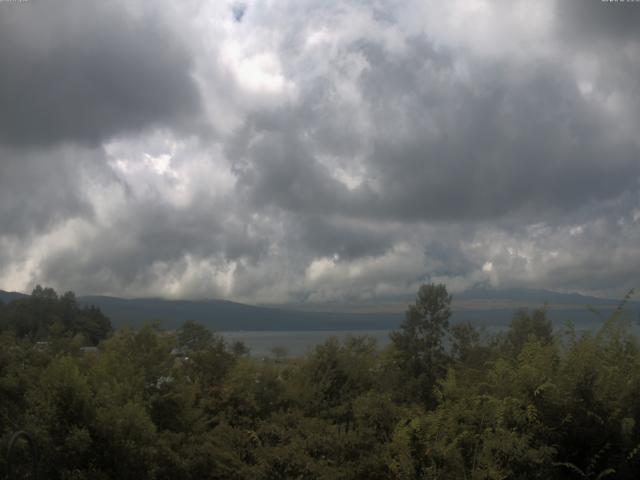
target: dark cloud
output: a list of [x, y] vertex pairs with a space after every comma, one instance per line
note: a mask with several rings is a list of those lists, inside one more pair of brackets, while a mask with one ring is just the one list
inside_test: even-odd
[[640, 260], [640, 251], [636, 247], [640, 241], [639, 214], [624, 215], [612, 208], [607, 215], [594, 215], [584, 223], [577, 225], [560, 225], [553, 227], [545, 225], [515, 229], [505, 238], [485, 238], [484, 241], [493, 241], [495, 253], [490, 259], [494, 268], [502, 272], [502, 281], [509, 285], [519, 285], [524, 287], [547, 288], [564, 290], [571, 289], [617, 296], [637, 286], [640, 278], [636, 265]]
[[76, 217], [87, 218], [93, 216], [93, 208], [83, 188], [84, 182], [89, 178], [96, 183], [112, 180], [104, 164], [104, 156], [101, 150], [91, 149], [65, 145], [55, 148], [33, 148], [26, 150], [0, 146], [0, 217], [2, 225], [2, 235], [9, 235], [19, 238], [48, 231], [62, 221]]
[[[158, 197], [150, 196], [145, 199], [131, 199], [127, 201], [130, 209], [125, 215], [118, 215], [106, 224], [93, 226], [88, 234], [77, 237], [77, 243], [51, 253], [40, 265], [32, 283], [58, 283], [62, 277], [68, 286], [85, 291], [96, 291], [103, 289], [116, 292], [125, 285], [140, 292], [150, 285], [160, 288], [179, 280], [189, 268], [189, 261], [205, 264], [210, 261], [223, 265], [227, 262], [242, 259], [254, 264], [268, 249], [267, 239], [258, 232], [250, 231], [249, 225], [230, 213], [221, 205], [216, 205], [206, 198], [194, 198], [187, 206], [177, 207]], [[215, 285], [211, 278], [203, 278], [197, 293], [204, 293]], [[217, 293], [209, 290], [210, 296]]]
[[309, 213], [321, 213], [334, 212], [348, 203], [348, 190], [333, 178], [329, 169], [318, 163], [299, 135], [293, 122], [285, 121], [273, 128], [260, 126], [256, 127], [250, 124], [239, 132], [236, 138], [241, 137], [243, 145], [241, 149], [237, 147], [238, 141], [234, 142], [234, 150], [229, 151], [235, 158], [235, 167], [240, 179], [239, 186], [242, 192], [246, 193], [253, 204], [257, 206], [273, 205], [293, 211], [303, 211]]
[[391, 226], [386, 227], [376, 224], [365, 224], [342, 218], [311, 216], [300, 220], [295, 226], [297, 230], [296, 241], [308, 247], [315, 255], [329, 257], [336, 256], [347, 261], [368, 256], [380, 256], [392, 247], [397, 238], [397, 227]]
[[[309, 109], [306, 97], [302, 97], [303, 108], [271, 112], [257, 121], [252, 117], [234, 140], [234, 152], [242, 159], [241, 184], [249, 190], [257, 206], [274, 205], [296, 212], [342, 214], [360, 218], [378, 218], [414, 221], [458, 221], [501, 218], [509, 214], [533, 221], [554, 218], [635, 189], [640, 171], [640, 149], [633, 139], [619, 139], [601, 109], [581, 93], [571, 71], [554, 61], [512, 65], [504, 61], [479, 63], [458, 53], [436, 50], [427, 38], [411, 38], [403, 55], [392, 55], [380, 46], [355, 44], [351, 47], [364, 54], [369, 64], [356, 83], [362, 96], [361, 110], [368, 112], [371, 126], [363, 140], [345, 108], [345, 119], [336, 114], [335, 99], [324, 105], [315, 88], [310, 89]], [[344, 139], [361, 137], [349, 147], [335, 147], [327, 153], [354, 155], [359, 152], [364, 159], [364, 179], [357, 188], [347, 189], [318, 158], [323, 151], [315, 145], [349, 145]], [[328, 118], [336, 119], [339, 129], [317, 128]], [[460, 75], [456, 65], [463, 60], [471, 80]], [[238, 149], [238, 137], [246, 145]]]
[[640, 41], [640, 31], [638, 27], [640, 20], [640, 8], [636, 1], [627, 1], [584, 0], [556, 0], [556, 16], [558, 27], [568, 37], [584, 43], [598, 43], [602, 41]]
[[447, 243], [441, 239], [436, 239], [427, 243], [424, 254], [426, 263], [426, 269], [431, 275], [438, 276], [447, 276], [451, 277], [468, 275], [481, 266], [468, 256], [461, 247], [459, 240], [452, 239]]
[[[582, 98], [573, 82], [554, 66], [532, 66], [530, 70], [519, 71], [516, 78], [510, 78], [510, 71], [495, 64], [493, 75], [483, 71], [478, 76], [484, 83], [470, 86], [452, 81], [451, 91], [429, 93], [413, 97], [395, 120], [405, 130], [403, 141], [399, 142], [382, 135], [376, 140], [373, 161], [373, 173], [384, 179], [385, 185], [373, 204], [376, 211], [398, 216], [427, 219], [490, 219], [513, 213], [529, 217], [571, 211], [591, 201], [614, 197], [634, 186], [640, 170], [637, 146], [630, 142], [613, 142], [608, 136], [611, 129]], [[393, 111], [393, 105], [386, 105], [379, 117]]]
[[640, 148], [634, 128], [640, 120], [637, 8], [633, 3], [548, 0], [523, 16], [527, 4], [516, 0], [507, 7], [488, 2], [472, 15], [456, 1], [428, 4], [409, 2], [401, 8], [358, 2], [285, 1], [277, 4], [157, 0], [92, 4], [78, 0], [32, 1], [18, 4], [0, 3], [0, 221], [0, 271], [9, 290], [37, 281], [84, 293], [197, 297], [226, 296], [247, 301], [318, 301], [407, 298], [423, 280], [445, 281], [457, 291], [481, 283], [606, 292], [630, 285], [639, 278], [633, 268], [640, 256]]
[[165, 24], [159, 14], [133, 15], [117, 2], [102, 2], [94, 3], [78, 0], [34, 1], [18, 5], [0, 4], [0, 63], [3, 67], [0, 77], [0, 141], [15, 145], [45, 145], [62, 141], [72, 141], [95, 144], [116, 134], [127, 133], [154, 125], [174, 125], [192, 121], [198, 109], [198, 92], [190, 75], [192, 67], [190, 55], [174, 33]]

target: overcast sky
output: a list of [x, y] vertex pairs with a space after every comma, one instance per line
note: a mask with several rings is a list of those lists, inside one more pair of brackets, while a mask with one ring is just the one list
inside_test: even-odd
[[185, 298], [225, 298], [252, 303], [368, 301], [412, 294], [423, 281], [445, 282], [454, 293], [476, 285], [536, 288], [617, 296], [640, 283], [640, 3], [610, 3], [597, 0], [493, 0], [401, 1], [287, 0], [277, 1], [131, 0], [30, 0], [20, 3], [0, 2], [0, 289], [28, 291], [37, 283], [83, 294]]

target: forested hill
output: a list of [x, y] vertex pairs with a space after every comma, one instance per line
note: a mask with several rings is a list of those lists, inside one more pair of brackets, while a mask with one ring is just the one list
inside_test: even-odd
[[11, 301], [27, 297], [28, 295], [23, 293], [15, 292], [9, 292], [1, 290], [0, 291], [0, 300], [4, 303], [8, 303]]
[[[304, 311], [301, 305], [280, 308], [248, 305], [222, 300], [169, 300], [156, 298], [130, 299], [102, 296], [85, 296], [77, 298], [80, 304], [96, 306], [109, 317], [115, 328], [126, 325], [139, 326], [149, 321], [157, 321], [165, 328], [176, 328], [187, 320], [195, 321], [218, 331], [241, 330], [367, 330], [396, 328], [404, 318], [404, 311], [410, 299], [405, 302], [397, 302], [394, 308], [376, 312], [377, 306], [371, 304], [369, 311], [356, 313], [340, 311], [339, 305], [327, 311]], [[476, 326], [499, 327], [507, 325], [518, 308], [537, 308], [548, 302], [549, 308], [549, 317], [556, 326], [570, 319], [578, 326], [591, 326], [600, 322], [613, 310], [620, 300], [598, 298], [573, 294], [564, 294], [541, 290], [512, 289], [508, 290], [476, 289], [453, 296], [453, 322], [470, 322]], [[634, 319], [640, 318], [640, 302], [632, 301], [627, 304], [627, 310]], [[26, 296], [20, 293], [0, 291], [0, 300], [5, 302]]]

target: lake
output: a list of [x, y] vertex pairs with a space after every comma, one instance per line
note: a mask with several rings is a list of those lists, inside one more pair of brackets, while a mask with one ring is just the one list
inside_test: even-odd
[[341, 330], [325, 330], [321, 331], [235, 331], [219, 332], [230, 342], [241, 340], [249, 348], [251, 356], [270, 356], [272, 347], [286, 347], [289, 356], [303, 356], [315, 346], [322, 343], [331, 337], [343, 339], [349, 336], [362, 336], [366, 335], [375, 338], [379, 347], [385, 346], [390, 341], [388, 337], [390, 330], [355, 330], [351, 331]]
[[[379, 330], [320, 330], [298, 331], [226, 331], [218, 332], [230, 342], [241, 340], [250, 350], [250, 354], [257, 357], [272, 356], [271, 350], [275, 347], [283, 347], [287, 349], [288, 356], [293, 357], [303, 356], [315, 346], [322, 343], [331, 337], [343, 339], [349, 336], [369, 336], [375, 339], [379, 347], [384, 347], [390, 342], [389, 333], [393, 330], [387, 329]], [[589, 331], [596, 332], [603, 324], [603, 320], [591, 319], [574, 323], [577, 332], [581, 333]], [[475, 326], [480, 329], [481, 335], [493, 335], [507, 328], [506, 321], [498, 325], [487, 322], [483, 325], [476, 322]], [[552, 320], [555, 333], [561, 333], [564, 329], [563, 323], [557, 317]], [[631, 332], [640, 337], [640, 325], [636, 322], [630, 322]]]

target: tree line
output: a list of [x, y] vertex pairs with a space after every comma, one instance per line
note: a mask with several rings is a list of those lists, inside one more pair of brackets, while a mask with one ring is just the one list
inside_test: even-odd
[[[242, 343], [231, 343], [200, 325], [189, 321], [176, 331], [165, 331], [152, 324], [136, 330], [128, 328], [112, 331], [108, 319], [96, 308], [79, 307], [72, 293], [59, 296], [52, 290], [38, 287], [30, 297], [0, 305], [0, 435], [4, 446], [15, 430], [28, 430], [41, 450], [40, 473], [46, 479], [404, 479], [633, 479], [640, 473], [640, 349], [622, 305], [597, 331], [579, 332], [570, 325], [555, 332], [544, 308], [516, 312], [507, 331], [487, 336], [469, 324], [450, 324], [451, 298], [444, 285], [422, 285], [400, 328], [391, 333], [391, 345], [380, 349], [370, 337], [331, 338], [300, 358], [287, 358], [282, 353], [263, 359], [251, 357]], [[6, 472], [6, 458], [0, 455], [0, 479]]]

